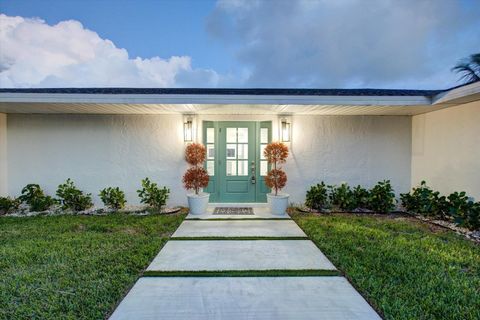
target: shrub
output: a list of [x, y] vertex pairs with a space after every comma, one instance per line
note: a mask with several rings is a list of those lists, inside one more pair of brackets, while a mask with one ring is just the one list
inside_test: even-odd
[[207, 171], [201, 167], [195, 166], [188, 169], [187, 170], [183, 177], [183, 183], [186, 190], [192, 189], [195, 190], [195, 194], [199, 194], [200, 188], [204, 188], [208, 186], [209, 181], [209, 177]]
[[369, 191], [359, 185], [358, 185], [352, 191], [355, 203], [355, 208], [367, 208], [370, 195]]
[[72, 180], [69, 177], [64, 184], [60, 184], [57, 189], [56, 194], [60, 199], [61, 204], [64, 209], [70, 209], [74, 211], [82, 211], [87, 209], [93, 206], [91, 194], [84, 194], [82, 190], [77, 189]]
[[119, 189], [119, 187], [109, 187], [102, 190], [101, 190], [99, 195], [104, 205], [116, 210], [124, 208], [126, 203], [125, 194], [122, 190]]
[[186, 146], [185, 157], [186, 161], [192, 166], [186, 172], [183, 177], [182, 181], [186, 190], [194, 189], [196, 195], [198, 195], [201, 188], [206, 188], [209, 182], [209, 178], [207, 170], [203, 167], [203, 163], [206, 157], [206, 150], [205, 146], [199, 143], [193, 143]]
[[307, 191], [305, 205], [310, 208], [316, 210], [320, 210], [328, 206], [329, 200], [328, 196], [327, 187], [323, 181], [321, 183], [313, 186]]
[[6, 197], [0, 197], [0, 215], [9, 213], [10, 212], [18, 209], [21, 203], [20, 199], [16, 198]]
[[170, 190], [167, 187], [159, 188], [157, 184], [150, 181], [148, 177], [142, 180], [142, 189], [138, 190], [137, 191], [142, 203], [146, 204], [151, 207], [157, 209], [161, 209], [165, 205], [168, 198]]
[[401, 194], [401, 198], [402, 204], [407, 211], [444, 220], [452, 220], [461, 227], [465, 227], [473, 230], [480, 229], [480, 202], [475, 203], [467, 196], [465, 192], [453, 192], [448, 197], [442, 196], [438, 191], [434, 191], [426, 185], [426, 181], [422, 181], [419, 187], [413, 188], [411, 193], [407, 193]]
[[36, 212], [48, 210], [51, 206], [57, 203], [58, 201], [54, 199], [50, 196], [45, 195], [44, 192], [38, 184], [29, 184], [22, 189], [22, 195], [18, 199], [23, 202], [29, 205], [30, 211], [36, 211]]
[[466, 227], [472, 230], [480, 230], [480, 202], [479, 202], [472, 204], [472, 205], [470, 209], [466, 223]]
[[186, 148], [185, 155], [185, 159], [190, 165], [195, 166], [202, 164], [203, 164], [206, 158], [206, 149], [204, 145], [199, 143], [190, 143]]
[[275, 190], [275, 195], [278, 195], [278, 191], [284, 188], [286, 184], [287, 180], [287, 176], [280, 166], [281, 164], [285, 163], [289, 153], [288, 148], [286, 145], [280, 142], [272, 142], [267, 145], [264, 150], [264, 155], [268, 162], [268, 163], [272, 165], [272, 169], [270, 170], [265, 178], [265, 184], [271, 189]]
[[465, 192], [454, 192], [447, 197], [448, 201], [448, 215], [453, 218], [454, 222], [460, 226], [470, 228], [472, 229], [479, 228], [478, 221], [479, 216], [478, 207], [480, 203], [475, 203], [469, 199]]
[[394, 191], [390, 183], [390, 180], [379, 181], [369, 192], [368, 204], [368, 208], [376, 212], [383, 213], [387, 213], [391, 211], [395, 208], [395, 196]]
[[400, 195], [401, 202], [403, 207], [409, 212], [413, 212], [427, 216], [433, 216], [445, 218], [448, 213], [448, 205], [445, 196], [440, 196], [439, 192], [435, 192], [427, 186], [425, 181], [422, 181], [419, 187], [413, 188], [411, 193], [405, 193]]
[[357, 204], [353, 192], [347, 183], [342, 183], [339, 187], [333, 186], [330, 187], [330, 195], [331, 203], [336, 206], [342, 210], [346, 210], [349, 211], [357, 208]]

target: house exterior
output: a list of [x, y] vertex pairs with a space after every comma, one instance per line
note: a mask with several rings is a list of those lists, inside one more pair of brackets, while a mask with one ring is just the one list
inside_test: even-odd
[[261, 151], [269, 141], [284, 140], [290, 149], [290, 156], [284, 168], [288, 175], [287, 191], [291, 202], [303, 203], [306, 190], [313, 184], [323, 181], [332, 184], [347, 182], [352, 185], [372, 186], [379, 180], [390, 179], [397, 195], [425, 180], [434, 188], [445, 193], [462, 190], [479, 200], [480, 196], [480, 82], [445, 90], [323, 89], [145, 89], [138, 88], [16, 89], [0, 89], [0, 195], [17, 196], [27, 183], [39, 183], [48, 194], [55, 194], [56, 186], [71, 177], [78, 187], [92, 194], [96, 203], [101, 204], [97, 194], [103, 187], [118, 186], [125, 191], [129, 203], [139, 203], [136, 191], [145, 177], [171, 188], [170, 205], [186, 205], [186, 199], [181, 180], [187, 165], [184, 160], [184, 146], [191, 141], [199, 141], [207, 145], [208, 155], [206, 165], [211, 178], [207, 191], [211, 193], [211, 202], [265, 202], [268, 190], [263, 181], [267, 167]]

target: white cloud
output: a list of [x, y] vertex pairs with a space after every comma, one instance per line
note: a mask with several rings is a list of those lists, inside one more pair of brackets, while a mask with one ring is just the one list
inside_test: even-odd
[[213, 70], [192, 68], [190, 56], [173, 56], [167, 59], [156, 57], [145, 59], [138, 57], [133, 59], [129, 57], [127, 50], [116, 47], [112, 41], [100, 38], [98, 34], [90, 30], [84, 28], [80, 22], [74, 20], [64, 21], [52, 26], [39, 19], [29, 19], [21, 17], [11, 17], [0, 13], [0, 87], [105, 87], [109, 86], [128, 87], [168, 87], [191, 86], [216, 86], [220, 80], [220, 76]]
[[431, 0], [314, 0], [283, 1], [241, 0], [219, 0], [208, 21], [208, 30], [216, 39], [232, 47], [240, 64], [247, 68], [249, 75], [246, 81], [250, 86], [301, 87], [385, 87], [439, 88], [454, 85], [458, 77], [449, 70], [458, 60], [479, 51], [480, 25], [478, 17], [480, 2], [469, 1]]

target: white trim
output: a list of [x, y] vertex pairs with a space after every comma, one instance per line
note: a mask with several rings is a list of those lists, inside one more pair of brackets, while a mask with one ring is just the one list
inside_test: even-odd
[[431, 98], [423, 96], [311, 96], [279, 95], [211, 95], [207, 94], [203, 95], [185, 94], [86, 94], [32, 93], [0, 93], [0, 103], [79, 103], [146, 104], [242, 104], [307, 105], [357, 105], [368, 106], [372, 105], [376, 106], [393, 105], [431, 105]]
[[[464, 98], [478, 94], [480, 94], [480, 81], [474, 83], [456, 88], [440, 93], [433, 97], [432, 102], [433, 105], [448, 103], [455, 99]], [[471, 101], [465, 101], [461, 103], [464, 103], [473, 101], [478, 100], [478, 97], [472, 97]]]

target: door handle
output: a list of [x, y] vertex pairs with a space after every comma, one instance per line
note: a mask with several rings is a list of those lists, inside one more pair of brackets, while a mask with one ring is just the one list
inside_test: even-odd
[[255, 161], [252, 161], [251, 164], [251, 178], [250, 180], [252, 184], [255, 184], [256, 182]]

